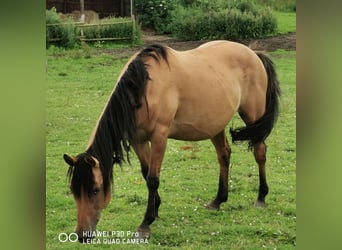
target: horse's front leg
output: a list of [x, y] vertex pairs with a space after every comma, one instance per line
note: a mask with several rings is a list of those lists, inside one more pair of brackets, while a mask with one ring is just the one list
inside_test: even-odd
[[[146, 182], [147, 182], [147, 176], [149, 168], [149, 165], [151, 161], [151, 148], [149, 142], [145, 142], [147, 143], [139, 144], [135, 145], [134, 148], [135, 152], [137, 155], [140, 162], [141, 168], [141, 172]], [[158, 213], [158, 209], [160, 205], [160, 198], [158, 192], [156, 192], [155, 203], [156, 218], [159, 218]]]
[[150, 237], [150, 226], [153, 222], [158, 216], [158, 211], [161, 201], [160, 197], [158, 193], [159, 182], [159, 178], [162, 161], [165, 152], [167, 139], [165, 133], [163, 134], [154, 134], [151, 140], [151, 160], [149, 166], [148, 172], [147, 173], [146, 180], [148, 191], [148, 202], [144, 218], [141, 224], [138, 229], [139, 238], [145, 239]]
[[140, 162], [141, 168], [141, 172], [143, 176], [144, 179], [146, 180], [147, 175], [149, 167], [150, 161], [150, 154], [151, 156], [150, 150], [151, 152], [149, 142], [147, 142], [142, 144], [137, 144], [133, 146], [134, 148], [134, 150]]

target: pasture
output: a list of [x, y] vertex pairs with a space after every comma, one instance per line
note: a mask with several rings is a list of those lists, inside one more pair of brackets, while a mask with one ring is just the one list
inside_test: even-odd
[[[47, 56], [48, 64], [46, 98], [46, 249], [128, 249], [134, 246], [143, 249], [265, 249], [295, 249], [296, 243], [296, 52], [279, 50], [268, 54], [275, 64], [282, 90], [279, 120], [266, 142], [268, 146], [266, 171], [270, 190], [266, 199], [267, 209], [253, 207], [258, 191], [258, 169], [252, 153], [247, 151], [247, 143], [231, 144], [232, 150], [228, 202], [221, 204], [221, 211], [208, 211], [204, 206], [215, 197], [217, 191], [219, 168], [214, 148], [210, 141], [192, 142], [169, 140], [161, 172], [159, 191], [162, 201], [159, 213], [161, 219], [151, 225], [152, 235], [147, 244], [122, 244], [128, 240], [127, 232], [134, 232], [142, 220], [147, 202], [147, 189], [141, 173], [138, 161], [132, 152], [131, 157], [132, 165], [114, 166], [114, 184], [111, 202], [103, 212], [96, 230], [108, 232], [124, 232], [115, 234], [121, 239], [121, 244], [104, 244], [106, 237], [98, 237], [100, 244], [82, 245], [78, 243], [60, 242], [58, 238], [59, 233], [72, 233], [76, 224], [76, 206], [69, 189], [66, 176], [67, 168], [62, 156], [67, 153], [72, 155], [83, 151], [87, 145], [88, 139], [125, 63], [130, 54], [113, 50], [109, 53], [93, 52], [82, 50], [63, 51], [49, 50]], [[242, 125], [240, 118], [236, 115], [226, 129]]]

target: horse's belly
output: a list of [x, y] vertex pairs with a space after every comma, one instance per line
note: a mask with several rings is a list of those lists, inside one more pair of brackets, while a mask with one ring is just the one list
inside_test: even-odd
[[193, 91], [189, 90], [186, 94], [183, 93], [184, 98], [180, 99], [177, 111], [174, 118], [171, 123], [169, 137], [172, 138], [182, 140], [192, 140], [190, 141], [202, 140], [212, 138], [225, 129], [225, 128], [236, 111], [238, 107], [239, 99], [239, 95], [234, 92], [227, 84], [226, 88], [222, 87], [222, 83], [212, 87], [208, 83], [206, 87], [203, 82], [202, 85]]
[[229, 122], [233, 114], [233, 112], [220, 117], [215, 115], [211, 116], [197, 117], [188, 116], [187, 119], [182, 119], [176, 118], [172, 123], [169, 131], [169, 138], [180, 140], [196, 141], [201, 140], [209, 139], [214, 137], [220, 132], [225, 129], [226, 126]]
[[191, 124], [175, 124], [173, 123], [170, 129], [169, 138], [177, 139], [178, 140], [195, 141], [208, 139], [213, 137], [211, 133], [209, 133], [209, 131], [202, 130], [198, 128]]

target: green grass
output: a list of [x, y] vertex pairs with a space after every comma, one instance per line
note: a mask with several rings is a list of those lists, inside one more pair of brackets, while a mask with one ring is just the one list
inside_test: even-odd
[[[220, 211], [209, 211], [203, 206], [214, 197], [217, 191], [219, 169], [214, 149], [210, 141], [188, 142], [169, 140], [162, 168], [159, 188], [162, 202], [159, 212], [162, 219], [151, 225], [152, 235], [148, 245], [133, 245], [140, 249], [244, 249], [294, 249], [296, 244], [296, 101], [296, 52], [277, 51], [269, 54], [275, 62], [283, 93], [281, 101], [281, 110], [278, 122], [267, 141], [268, 147], [267, 176], [270, 189], [267, 199], [268, 207], [264, 209], [254, 208], [253, 203], [257, 195], [258, 183], [258, 169], [251, 153], [247, 151], [247, 144], [232, 145], [229, 201], [223, 204]], [[90, 55], [72, 51], [56, 53], [48, 50], [48, 63], [46, 105], [46, 249], [129, 249], [132, 245], [83, 245], [76, 243], [59, 243], [58, 238], [59, 233], [73, 231], [76, 224], [76, 210], [73, 198], [69, 191], [66, 178], [67, 167], [62, 156], [65, 152], [74, 155], [83, 151], [87, 144], [88, 138], [111, 91], [121, 70], [128, 58], [123, 58], [118, 54], [104, 54], [94, 53]], [[133, 153], [132, 166], [123, 165], [122, 169], [116, 165], [114, 171], [114, 189], [111, 202], [103, 213], [96, 229], [106, 231], [134, 231], [142, 220], [147, 202], [147, 189], [140, 172], [139, 163]], [[242, 123], [236, 115], [232, 121], [235, 127]], [[184, 150], [184, 146], [191, 146], [189, 150]]]
[[277, 33], [280, 34], [285, 34], [291, 32], [296, 32], [296, 13], [294, 12], [283, 12], [275, 11], [273, 12], [277, 20]]
[[295, 11], [296, 9], [296, 0], [249, 0], [261, 6], [266, 7], [270, 7], [275, 10], [280, 11], [286, 12], [291, 11]]

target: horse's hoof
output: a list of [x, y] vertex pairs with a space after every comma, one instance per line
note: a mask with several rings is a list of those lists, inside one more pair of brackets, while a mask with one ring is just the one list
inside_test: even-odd
[[149, 239], [150, 237], [150, 229], [148, 228], [138, 228], [137, 233], [136, 231], [135, 237], [136, 239], [141, 240]]
[[256, 200], [254, 204], [255, 207], [266, 208], [267, 206], [265, 202], [264, 201]]
[[220, 208], [219, 205], [218, 205], [213, 202], [210, 203], [205, 206], [208, 210], [217, 210], [217, 212]]

